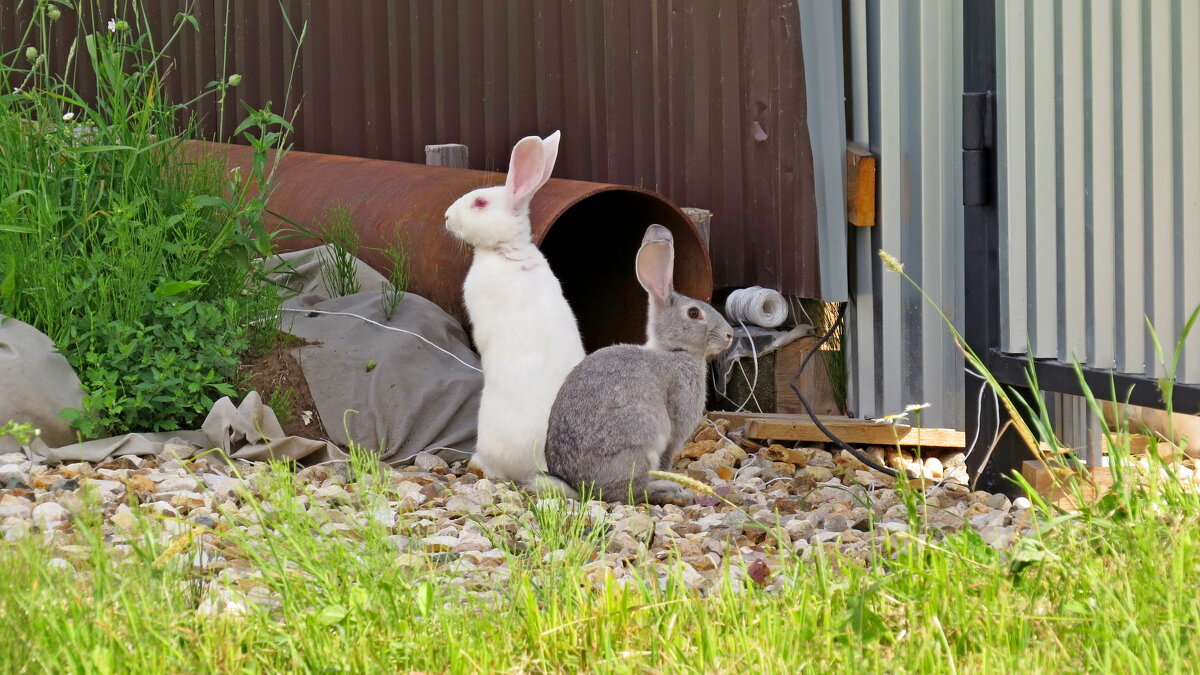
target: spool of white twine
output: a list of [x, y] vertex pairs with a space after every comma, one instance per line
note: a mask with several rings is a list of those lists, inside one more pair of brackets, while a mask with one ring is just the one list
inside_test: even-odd
[[758, 286], [733, 291], [728, 297], [725, 304], [725, 314], [731, 321], [750, 323], [766, 328], [776, 328], [788, 318], [789, 310], [786, 300], [778, 291]]

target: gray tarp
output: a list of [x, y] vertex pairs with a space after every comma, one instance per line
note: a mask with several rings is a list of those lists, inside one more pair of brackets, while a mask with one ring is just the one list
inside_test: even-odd
[[[67, 422], [57, 414], [64, 408], [82, 408], [83, 393], [80, 381], [65, 358], [57, 352], [53, 343], [48, 337], [30, 325], [13, 318], [0, 316], [0, 426], [12, 420], [30, 424], [39, 429], [44, 440], [53, 444], [68, 444], [75, 438]], [[18, 446], [14, 439], [0, 436], [0, 454], [18, 451]]]
[[[470, 349], [465, 331], [452, 317], [424, 298], [406, 293], [390, 321], [384, 316], [379, 291], [384, 279], [361, 262], [356, 266], [362, 292], [329, 299], [321, 277], [321, 248], [279, 256], [291, 269], [274, 277], [298, 293], [285, 302], [281, 328], [312, 343], [294, 350], [330, 440], [286, 437], [273, 413], [253, 392], [237, 407], [226, 397], [217, 402], [199, 431], [135, 434], [69, 445], [70, 435], [44, 433], [28, 449], [49, 461], [98, 461], [121, 455], [181, 454], [219, 447], [235, 458], [289, 457], [307, 464], [346, 457], [331, 441], [344, 446], [352, 439], [390, 464], [404, 463], [421, 451], [435, 452], [448, 461], [468, 457], [474, 450], [476, 422], [482, 379], [478, 357]], [[0, 336], [0, 424], [12, 417], [47, 428], [65, 426], [56, 415], [63, 406], [79, 407], [78, 380], [47, 338], [21, 322], [9, 321], [9, 333]], [[9, 347], [14, 331], [20, 332], [21, 348]], [[63, 393], [69, 389], [77, 394], [69, 402]]]
[[[282, 329], [315, 344], [298, 348], [296, 354], [327, 433], [339, 444], [347, 444], [346, 430], [354, 441], [371, 450], [379, 450], [381, 460], [393, 464], [404, 462], [422, 450], [435, 452], [450, 462], [473, 454], [482, 377], [479, 359], [469, 347], [466, 333], [455, 319], [423, 297], [406, 293], [390, 321], [384, 315], [378, 290], [385, 279], [360, 262], [358, 275], [363, 291], [352, 295], [329, 298], [320, 277], [322, 248], [279, 256], [292, 266], [293, 273], [275, 277], [300, 293], [285, 302]], [[390, 329], [399, 329], [420, 335], [432, 345], [411, 334]], [[318, 315], [310, 310], [339, 313]]]

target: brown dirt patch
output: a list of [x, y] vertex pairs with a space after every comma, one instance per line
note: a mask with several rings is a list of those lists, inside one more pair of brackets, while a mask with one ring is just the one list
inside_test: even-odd
[[[245, 357], [239, 371], [246, 391], [257, 390], [265, 403], [274, 410], [286, 434], [306, 438], [328, 440], [328, 435], [319, 415], [293, 349], [306, 343], [294, 336], [284, 334], [279, 338], [273, 348], [264, 354]], [[303, 422], [307, 415], [311, 415], [308, 425]]]

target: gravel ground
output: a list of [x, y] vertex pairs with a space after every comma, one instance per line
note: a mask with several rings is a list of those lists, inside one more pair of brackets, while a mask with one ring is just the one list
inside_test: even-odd
[[[700, 494], [692, 506], [632, 506], [594, 501], [570, 507], [587, 524], [604, 528], [607, 546], [587, 563], [586, 577], [594, 583], [643, 577], [649, 568], [664, 582], [670, 573], [679, 573], [686, 585], [703, 591], [727, 578], [735, 587], [755, 583], [771, 589], [788, 581], [778, 572], [792, 550], [805, 560], [819, 547], [865, 563], [886, 550], [883, 545], [911, 538], [934, 540], [971, 527], [992, 547], [1007, 548], [1031, 526], [1028, 500], [971, 490], [950, 479], [924, 484], [923, 526], [912, 532], [906, 505], [888, 477], [868, 470], [846, 452], [836, 456], [822, 448], [751, 447], [750, 452], [710, 426], [682, 451], [675, 469], [714, 488], [715, 494]], [[134, 509], [161, 517], [160, 546], [188, 540], [187, 554], [208, 584], [200, 611], [236, 612], [248, 602], [272, 602], [264, 587], [231, 583], [256, 575], [235, 546], [222, 545], [221, 529], [240, 528], [253, 535], [263, 531], [247, 493], [256, 493], [269, 466], [263, 463], [227, 465], [211, 457], [176, 459], [123, 457], [97, 465], [80, 463], [58, 466], [33, 465], [21, 454], [0, 455], [0, 530], [7, 541], [36, 536], [58, 552], [53, 565], [75, 570], [90, 550], [76, 533], [75, 520], [101, 510], [103, 538], [117, 559], [137, 560], [127, 537], [139, 524]], [[534, 512], [538, 500], [511, 487], [468, 473], [463, 462], [450, 466], [434, 455], [419, 455], [414, 466], [384, 469], [380, 480], [369, 475], [356, 480], [345, 463], [298, 470], [292, 483], [297, 499], [319, 524], [319, 535], [360, 541], [363, 527], [373, 520], [388, 530], [398, 566], [437, 566], [459, 582], [478, 585], [506, 579], [514, 556], [538, 552], [551, 562], [566, 551], [545, 549]]]

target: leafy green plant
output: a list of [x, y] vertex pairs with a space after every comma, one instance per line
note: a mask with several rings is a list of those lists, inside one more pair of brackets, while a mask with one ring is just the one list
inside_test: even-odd
[[97, 325], [82, 319], [70, 343], [92, 345], [87, 351], [73, 354], [76, 368], [86, 391], [83, 410], [69, 409], [63, 414], [84, 437], [95, 437], [125, 429], [161, 431], [198, 426], [218, 396], [235, 396], [237, 392], [229, 385], [247, 345], [246, 333], [239, 327], [240, 306], [231, 298], [214, 301], [178, 301], [167, 298], [151, 304], [151, 312], [133, 323], [116, 320]]
[[[113, 8], [96, 0], [69, 3], [41, 1], [30, 3], [33, 19], [22, 34], [19, 48], [0, 61], [0, 302], [0, 314], [18, 317], [46, 333], [79, 371], [88, 391], [87, 413], [73, 418], [84, 436], [107, 431], [178, 427], [211, 397], [186, 400], [198, 391], [217, 392], [228, 385], [206, 369], [187, 386], [155, 393], [157, 414], [145, 408], [144, 391], [130, 382], [152, 383], [173, 369], [147, 349], [108, 365], [95, 361], [130, 349], [119, 341], [147, 335], [161, 321], [182, 319], [171, 314], [182, 293], [207, 323], [194, 327], [220, 339], [189, 350], [220, 379], [228, 376], [225, 349], [248, 342], [260, 348], [274, 340], [280, 301], [259, 262], [273, 251], [273, 238], [263, 220], [276, 166], [286, 150], [291, 124], [269, 108], [251, 109], [236, 131], [254, 147], [253, 160], [245, 171], [226, 171], [223, 157], [208, 155], [186, 141], [203, 137], [189, 106], [208, 96], [223, 100], [235, 91], [241, 76], [222, 72], [189, 102], [169, 101], [165, 84], [173, 69], [164, 58], [165, 51], [187, 31], [200, 29], [189, 2], [176, 17], [165, 42], [156, 41], [147, 13], [137, 0]], [[65, 62], [52, 65], [44, 55], [53, 48], [51, 23], [74, 22], [77, 36]], [[73, 83], [93, 81], [95, 93], [85, 96]], [[305, 34], [291, 30], [297, 50]]]

